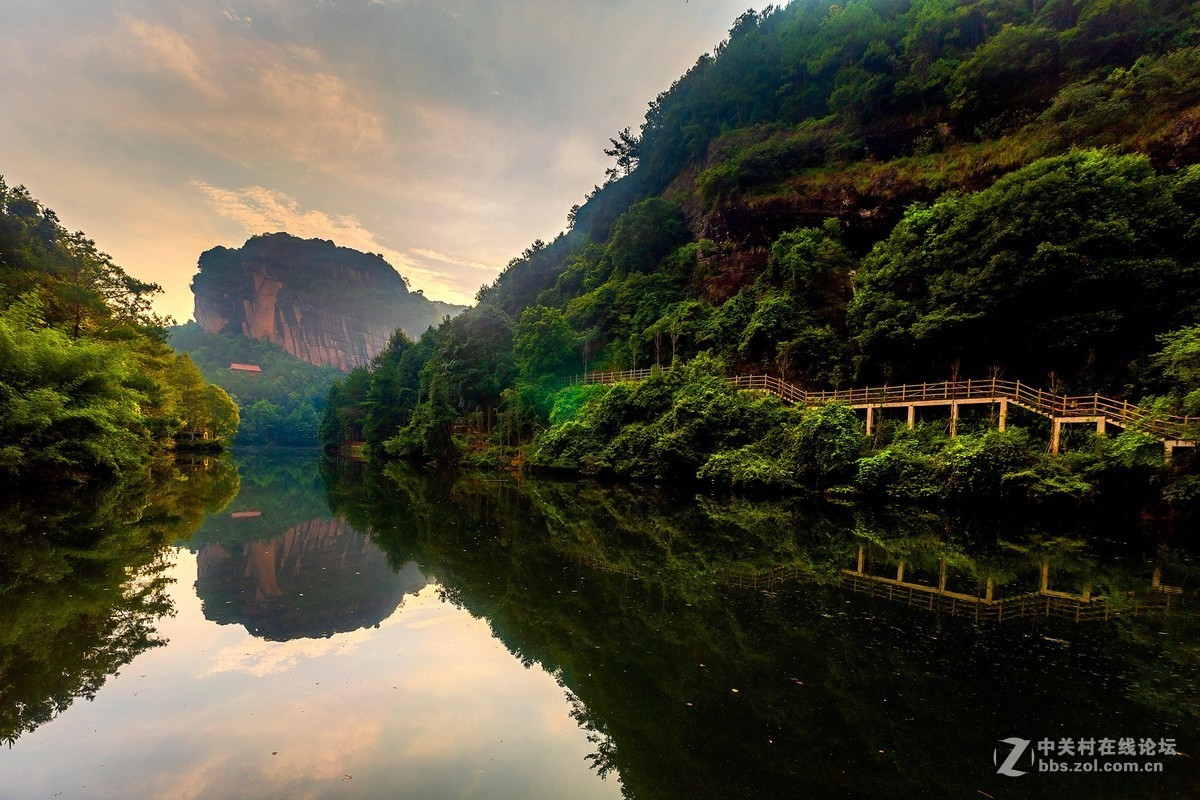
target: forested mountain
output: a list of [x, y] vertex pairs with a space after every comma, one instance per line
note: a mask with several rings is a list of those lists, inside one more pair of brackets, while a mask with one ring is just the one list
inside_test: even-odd
[[[268, 341], [250, 338], [234, 333], [208, 334], [195, 321], [170, 328], [168, 342], [175, 349], [191, 357], [207, 380], [221, 387], [235, 400], [240, 410], [240, 423], [235, 440], [237, 444], [259, 445], [316, 446], [318, 429], [330, 388], [342, 373], [333, 366], [309, 364]], [[237, 369], [232, 365], [241, 365], [257, 368], [251, 370]]]
[[[560, 309], [609, 366], [652, 362], [654, 327], [674, 327], [688, 353], [711, 348], [746, 367], [776, 371], [804, 383], [945, 377], [958, 359], [962, 373], [982, 374], [993, 365], [1040, 381], [1048, 370], [1089, 389], [1125, 390], [1138, 379], [1129, 362], [1153, 348], [1154, 335], [1196, 320], [1179, 317], [1195, 300], [1195, 266], [1178, 260], [1191, 249], [1196, 173], [1187, 168], [1200, 158], [1200, 55], [1195, 4], [1183, 2], [866, 2], [841, 6], [800, 2], [738, 19], [726, 41], [653, 102], [639, 135], [618, 136], [613, 147], [623, 165], [575, 214], [572, 233], [515, 261], [480, 297], [515, 318], [532, 303]], [[995, 326], [1020, 328], [1032, 318], [1035, 328], [1012, 343], [995, 342]], [[1139, 309], [1123, 309], [1130, 281], [1154, 296], [1132, 298]], [[957, 236], [986, 220], [991, 227], [971, 242]], [[671, 321], [681, 313], [695, 317], [689, 326]], [[1009, 181], [982, 195], [1001, 176]]]
[[66, 479], [84, 481], [96, 477], [116, 477], [139, 473], [158, 452], [171, 448], [177, 436], [191, 444], [225, 442], [238, 426], [237, 407], [223, 390], [205, 382], [190, 358], [175, 354], [165, 343], [165, 322], [150, 311], [150, 299], [161, 288], [129, 276], [81, 232], [69, 233], [51, 210], [43, 206], [23, 187], [10, 188], [0, 178], [0, 475], [5, 483]]
[[[422, 399], [399, 417], [391, 450], [444, 461], [455, 456], [446, 421], [473, 419], [497, 439], [516, 442], [600, 402], [559, 391], [561, 377], [594, 369], [662, 366], [708, 353], [715, 371], [768, 372], [811, 387], [1001, 375], [1061, 389], [1115, 394], [1194, 414], [1200, 412], [1200, 166], [1200, 7], [1181, 0], [857, 0], [835, 5], [800, 1], [736, 19], [728, 38], [651, 103], [642, 128], [613, 136], [608, 180], [568, 213], [569, 232], [531, 246], [479, 295], [479, 305], [402, 352], [427, 354], [408, 393]], [[626, 405], [591, 448], [608, 449], [635, 424], [657, 425], [648, 400], [641, 417]], [[666, 434], [656, 428], [624, 446], [643, 467]], [[649, 476], [691, 472], [712, 454], [712, 444], [674, 466], [659, 458]], [[571, 469], [582, 465], [557, 453], [549, 461]]]

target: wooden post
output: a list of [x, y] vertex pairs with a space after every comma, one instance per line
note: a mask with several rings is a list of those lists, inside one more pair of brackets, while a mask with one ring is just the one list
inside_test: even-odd
[[866, 434], [869, 436], [873, 434], [874, 426], [874, 408], [869, 406], [866, 409]]
[[993, 602], [994, 586], [994, 580], [992, 577], [988, 577], [986, 581], [984, 600], [989, 603]]
[[1000, 402], [1000, 407], [998, 425], [998, 430], [1003, 433], [1006, 429], [1006, 425], [1008, 412], [1008, 400], [1003, 398]]
[[916, 408], [915, 404], [909, 404], [908, 409], [907, 427], [911, 430], [915, 428]]
[[1049, 588], [1049, 561], [1044, 559], [1041, 564], [1040, 571], [1040, 592], [1046, 592]]
[[951, 403], [950, 430], [950, 437], [953, 438], [956, 436], [958, 417], [958, 403], [952, 400]]
[[1052, 434], [1050, 446], [1050, 453], [1056, 455], [1059, 453], [1061, 441], [1061, 430], [1062, 424], [1060, 419], [1056, 418], [1052, 420]]
[[905, 566], [903, 560], [898, 565], [896, 582], [902, 582], [904, 578], [904, 568]]
[[944, 592], [947, 584], [947, 562], [945, 558], [939, 559], [939, 591]]
[[857, 568], [857, 574], [861, 575], [863, 574], [865, 558], [864, 548], [860, 545], [858, 549]]
[[1172, 462], [1173, 452], [1175, 444], [1173, 441], [1168, 440], [1164, 440], [1164, 463], [1168, 465]]
[[1098, 435], [1106, 435], [1106, 419], [1103, 417], [1099, 417], [1096, 422], [1096, 431]]

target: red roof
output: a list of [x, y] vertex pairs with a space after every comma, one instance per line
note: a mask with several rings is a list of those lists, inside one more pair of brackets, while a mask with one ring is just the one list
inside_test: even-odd
[[232, 370], [237, 371], [251, 372], [260, 373], [262, 370], [260, 366], [256, 365], [237, 363], [231, 363], [229, 368]]

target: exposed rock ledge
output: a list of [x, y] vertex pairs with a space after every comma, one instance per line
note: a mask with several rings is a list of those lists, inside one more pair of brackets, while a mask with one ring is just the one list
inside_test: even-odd
[[379, 255], [362, 253], [321, 239], [303, 240], [284, 233], [255, 236], [238, 249], [217, 247], [202, 253], [193, 283], [196, 321], [209, 333], [239, 332], [249, 337], [269, 340], [301, 359], [314, 364], [328, 364], [345, 371], [367, 363], [385, 348], [397, 327], [414, 340], [445, 316], [459, 313], [465, 307], [428, 300], [419, 292], [410, 292], [403, 278]]

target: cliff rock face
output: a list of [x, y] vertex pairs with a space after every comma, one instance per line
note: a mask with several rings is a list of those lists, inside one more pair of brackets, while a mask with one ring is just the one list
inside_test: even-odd
[[367, 363], [384, 348], [397, 327], [414, 340], [445, 316], [458, 314], [465, 307], [427, 300], [421, 293], [410, 292], [399, 274], [379, 255], [362, 253], [321, 239], [303, 240], [282, 232], [253, 237], [237, 250], [218, 246], [200, 255], [199, 270], [192, 283], [196, 320], [208, 333], [238, 332], [248, 337], [268, 340], [309, 363], [331, 365], [345, 371]]

